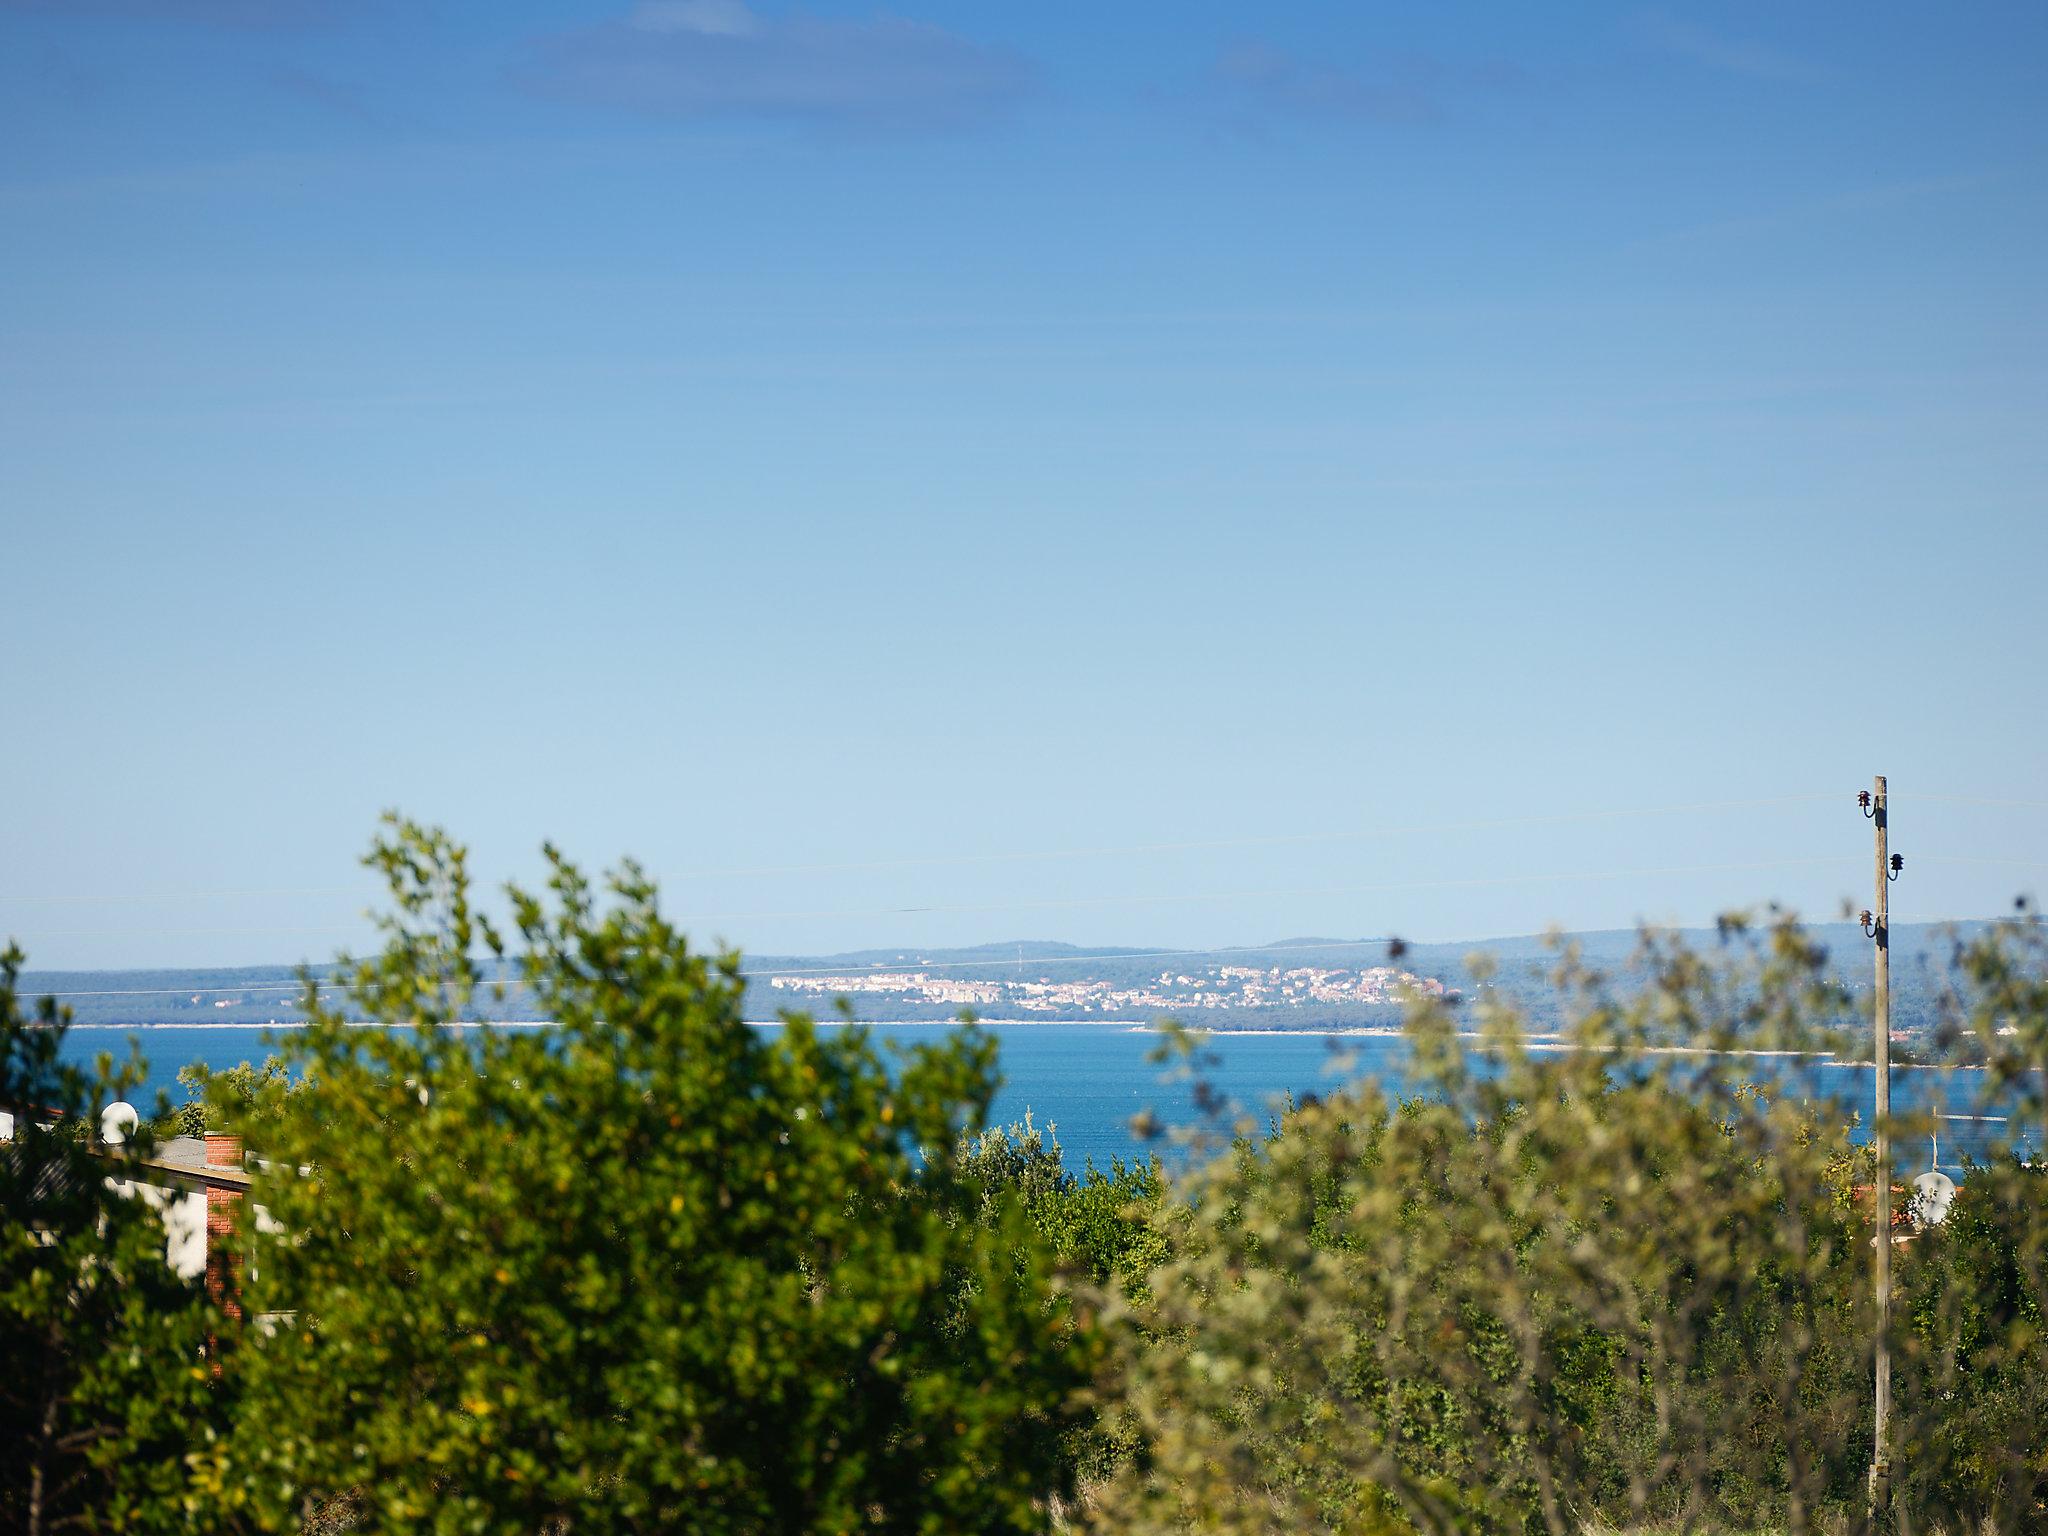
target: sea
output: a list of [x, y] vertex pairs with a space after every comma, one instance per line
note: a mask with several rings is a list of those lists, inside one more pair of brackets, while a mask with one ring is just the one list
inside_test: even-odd
[[[1227, 1134], [1231, 1121], [1248, 1116], [1256, 1130], [1306, 1094], [1325, 1095], [1356, 1077], [1371, 1077], [1395, 1098], [1413, 1095], [1407, 1042], [1395, 1034], [1211, 1033], [1201, 1045], [1201, 1078], [1228, 1106], [1204, 1111], [1185, 1068], [1158, 1060], [1160, 1039], [1153, 1031], [1112, 1024], [984, 1024], [999, 1041], [1002, 1082], [992, 1110], [992, 1124], [1031, 1123], [1055, 1136], [1070, 1168], [1159, 1154], [1173, 1163], [1204, 1135]], [[177, 1080], [178, 1069], [195, 1062], [216, 1069], [265, 1059], [269, 1039], [290, 1029], [254, 1026], [73, 1027], [64, 1039], [63, 1055], [85, 1065], [103, 1051], [125, 1061], [132, 1043], [146, 1062], [146, 1077], [131, 1098], [147, 1111], [160, 1091], [174, 1104], [190, 1096]], [[1893, 1067], [1893, 1112], [1932, 1115], [1933, 1135], [1897, 1149], [1902, 1174], [1933, 1167], [1961, 1179], [1967, 1157], [1982, 1161], [2006, 1128], [2000, 1106], [1983, 1102], [1983, 1073], [1967, 1068]], [[1815, 1058], [1743, 1057], [1737, 1076], [1816, 1103], [1827, 1101], [1865, 1127], [1872, 1118], [1875, 1079], [1869, 1066]], [[944, 1038], [953, 1024], [920, 1023], [868, 1025], [879, 1036], [905, 1046]], [[1169, 1134], [1141, 1136], [1136, 1125], [1142, 1115]], [[495, 1028], [549, 1028], [545, 1025], [491, 1025]]]

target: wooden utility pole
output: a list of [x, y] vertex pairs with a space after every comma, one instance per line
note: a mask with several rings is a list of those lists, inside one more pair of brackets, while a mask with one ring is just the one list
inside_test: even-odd
[[1889, 1503], [1888, 1423], [1891, 1407], [1891, 1361], [1889, 1345], [1891, 1314], [1891, 1157], [1889, 1141], [1889, 952], [1888, 889], [1893, 874], [1888, 853], [1887, 783], [1884, 776], [1875, 777], [1872, 817], [1875, 837], [1874, 977], [1874, 1125], [1876, 1234], [1874, 1268], [1876, 1333], [1873, 1457], [1869, 1471], [1869, 1498], [1872, 1521], [1884, 1519]]

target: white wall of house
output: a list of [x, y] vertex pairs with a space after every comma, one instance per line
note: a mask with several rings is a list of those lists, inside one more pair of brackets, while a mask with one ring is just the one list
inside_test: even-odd
[[165, 1256], [168, 1267], [185, 1279], [197, 1278], [205, 1273], [207, 1254], [207, 1201], [205, 1191], [173, 1186], [160, 1186], [137, 1180], [110, 1178], [107, 1186], [127, 1198], [139, 1198], [158, 1212], [166, 1230]]

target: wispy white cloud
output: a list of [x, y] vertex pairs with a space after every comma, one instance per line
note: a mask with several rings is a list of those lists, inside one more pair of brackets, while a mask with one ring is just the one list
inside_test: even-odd
[[1434, 114], [1434, 100], [1421, 81], [1404, 71], [1383, 71], [1374, 77], [1330, 64], [1309, 62], [1264, 42], [1244, 41], [1225, 48], [1215, 62], [1214, 79], [1232, 107], [1242, 111], [1381, 122], [1414, 122]]
[[235, 27], [294, 26], [333, 18], [333, 0], [0, 0], [0, 10], [71, 14], [117, 15], [147, 20]]
[[1357, 65], [1308, 59], [1264, 41], [1244, 40], [1223, 48], [1214, 60], [1208, 85], [1210, 98], [1230, 120], [1248, 125], [1285, 119], [1380, 124], [1413, 124], [1441, 119], [1474, 96], [1512, 88], [1521, 78], [1518, 70], [1502, 62], [1450, 60], [1421, 53], [1382, 54]]
[[368, 127], [380, 126], [379, 116], [370, 108], [362, 91], [323, 73], [297, 68], [284, 68], [274, 74], [273, 81], [277, 88], [289, 96], [317, 107], [331, 115]]
[[1641, 251], [1781, 236], [1788, 229], [1862, 216], [1916, 211], [1925, 202], [1978, 191], [2004, 181], [2006, 173], [1997, 168], [1894, 181], [1778, 201], [1770, 206], [1656, 233], [1629, 242], [1624, 250]]
[[932, 126], [969, 123], [1014, 103], [1033, 83], [1030, 64], [1008, 50], [981, 44], [945, 29], [885, 14], [855, 21], [759, 12], [740, 0], [643, 0], [621, 19], [542, 40], [522, 77], [529, 88], [558, 97], [666, 115], [786, 117]]
[[1715, 70], [1761, 80], [1781, 81], [1803, 78], [1811, 72], [1795, 58], [1755, 40], [1726, 36], [1661, 10], [1643, 13], [1637, 20], [1637, 31], [1653, 46]]

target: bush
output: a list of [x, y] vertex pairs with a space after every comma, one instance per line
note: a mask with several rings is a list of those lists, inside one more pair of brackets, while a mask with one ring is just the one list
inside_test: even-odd
[[390, 1531], [1020, 1531], [1038, 1528], [1061, 1485], [1059, 1443], [1081, 1419], [1076, 1394], [1091, 1372], [1090, 1336], [1051, 1302], [1051, 1263], [1016, 1201], [983, 1202], [951, 1150], [981, 1126], [994, 1085], [994, 1043], [971, 1028], [886, 1066], [865, 1030], [823, 1030], [796, 1014], [770, 1034], [743, 1023], [737, 957], [696, 955], [660, 914], [652, 885], [630, 866], [613, 879], [605, 911], [580, 872], [550, 851], [552, 906], [517, 890], [518, 973], [556, 1030], [458, 1030], [481, 983], [473, 950], [505, 947], [470, 908], [463, 852], [440, 835], [397, 823], [374, 855], [398, 899], [383, 955], [345, 965], [351, 1012], [390, 1027], [355, 1029], [309, 984], [310, 1026], [286, 1040], [283, 1065], [309, 1085], [261, 1120], [224, 1091], [212, 1103], [272, 1161], [252, 1191], [275, 1231], [255, 1235], [248, 1305], [294, 1319], [268, 1336], [253, 1330], [231, 1363], [244, 1411], [203, 1477], [218, 1518], [274, 1530], [342, 1500], [362, 1527]]
[[[163, 1224], [141, 1199], [129, 1197], [118, 1159], [99, 1155], [92, 1132], [101, 1108], [129, 1091], [142, 1075], [138, 1062], [117, 1073], [105, 1056], [91, 1075], [63, 1063], [59, 1049], [69, 1018], [47, 998], [35, 1018], [23, 1013], [15, 986], [23, 956], [11, 945], [0, 956], [0, 1105], [16, 1117], [13, 1139], [0, 1144], [0, 1414], [0, 1528], [32, 1534], [67, 1529], [153, 1532], [186, 1529], [185, 1455], [203, 1443], [223, 1405], [213, 1387], [203, 1348], [219, 1322], [200, 1288], [179, 1279], [165, 1264]], [[153, 1147], [146, 1123], [126, 1148], [129, 1156], [147, 1156]]]
[[258, 1067], [246, 1061], [225, 1069], [211, 1070], [202, 1063], [192, 1063], [180, 1068], [176, 1078], [193, 1095], [173, 1112], [175, 1134], [197, 1137], [233, 1124], [248, 1125], [281, 1116], [288, 1100], [304, 1085], [274, 1056]]
[[[1642, 986], [1622, 996], [1567, 955], [1557, 975], [1574, 1019], [1564, 1051], [1532, 1052], [1512, 1010], [1484, 1007], [1476, 1047], [1438, 1004], [1419, 1003], [1407, 1024], [1425, 1096], [1396, 1106], [1368, 1084], [1290, 1113], [1264, 1145], [1246, 1141], [1191, 1179], [1171, 1227], [1172, 1257], [1118, 1313], [1122, 1389], [1143, 1428], [1145, 1447], [1100, 1494], [1097, 1525], [1105, 1531], [1554, 1531], [1663, 1524], [1798, 1531], [1860, 1519], [1870, 1447], [1869, 1215], [1852, 1196], [1872, 1165], [1847, 1132], [1740, 1080], [1739, 1057], [1675, 1054], [1681, 1047], [1783, 1048], [1836, 1043], [1847, 1000], [1823, 980], [1822, 955], [1789, 923], [1758, 937], [1737, 924], [1719, 961], [1649, 938]], [[1960, 1204], [1956, 1227], [1901, 1258], [1897, 1286], [1970, 1295], [1970, 1307], [1926, 1306], [1916, 1349], [1901, 1316], [1899, 1392], [1909, 1412], [1892, 1446], [1915, 1445], [1913, 1474], [1900, 1478], [1903, 1520], [1988, 1516], [2008, 1531], [2039, 1521], [2039, 1312], [2039, 1179], [2025, 1189], [1991, 1179]], [[1939, 1422], [1983, 1455], [1919, 1454]], [[1983, 1307], [1981, 1343], [1962, 1320]]]
[[[1089, 1163], [1078, 1176], [1066, 1167], [1053, 1126], [1038, 1130], [1027, 1113], [1025, 1121], [964, 1138], [956, 1154], [961, 1176], [981, 1192], [980, 1220], [994, 1232], [1004, 1205], [1020, 1206], [1043, 1248], [1057, 1266], [1067, 1291], [1055, 1303], [1065, 1308], [1076, 1294], [1085, 1315], [1092, 1315], [1108, 1294], [1143, 1295], [1150, 1274], [1165, 1257], [1165, 1181], [1156, 1160], [1137, 1163], [1115, 1158], [1106, 1172]], [[1101, 1482], [1136, 1455], [1140, 1439], [1136, 1420], [1114, 1386], [1092, 1396], [1093, 1418], [1066, 1430], [1060, 1449], [1062, 1487], [1084, 1487]]]
[[1106, 1171], [1089, 1163], [1078, 1175], [1066, 1167], [1054, 1125], [1038, 1130], [1028, 1113], [1024, 1122], [988, 1129], [961, 1142], [956, 1154], [961, 1175], [984, 1191], [984, 1211], [991, 1214], [1002, 1199], [1017, 1199], [1054, 1261], [1071, 1274], [1100, 1286], [1113, 1283], [1141, 1292], [1149, 1273], [1167, 1254], [1160, 1211], [1167, 1187], [1157, 1160], [1140, 1162], [1114, 1158]]
[[[308, 1025], [269, 1063], [203, 1076], [204, 1124], [241, 1132], [258, 1153], [239, 1332], [161, 1263], [162, 1231], [91, 1141], [91, 1115], [140, 1071], [63, 1067], [60, 1009], [20, 1010], [15, 951], [0, 957], [0, 1102], [56, 1109], [0, 1154], [0, 1522], [10, 1529], [507, 1531], [1028, 1531], [1071, 1520], [1114, 1533], [1856, 1528], [1872, 1449], [1871, 1157], [1829, 1105], [1824, 1118], [1759, 1082], [1747, 1051], [1839, 1047], [1853, 1010], [1797, 926], [1728, 924], [1718, 956], [1648, 936], [1629, 987], [1562, 957], [1555, 977], [1571, 1027], [1553, 1052], [1497, 1001], [1462, 1015], [1420, 999], [1406, 1021], [1421, 1096], [1397, 1104], [1369, 1083], [1294, 1108], [1169, 1185], [1156, 1162], [1068, 1170], [1050, 1125], [984, 1129], [996, 1079], [994, 1041], [974, 1028], [891, 1060], [861, 1028], [744, 1024], [737, 956], [693, 953], [631, 865], [598, 893], [554, 853], [547, 901], [515, 890], [516, 974], [554, 1030], [475, 1026], [487, 962], [509, 946], [471, 907], [464, 853], [440, 834], [395, 821], [373, 854], [396, 898], [381, 954], [342, 965], [345, 1006], [307, 982]], [[1984, 1067], [2011, 1116], [2012, 1145], [1971, 1171], [1945, 1223], [1896, 1252], [1894, 1486], [1899, 1530], [2048, 1530], [2048, 1173], [2016, 1150], [2048, 1144], [2048, 938], [2030, 921], [1999, 926], [1960, 951], [1942, 1047]]]

